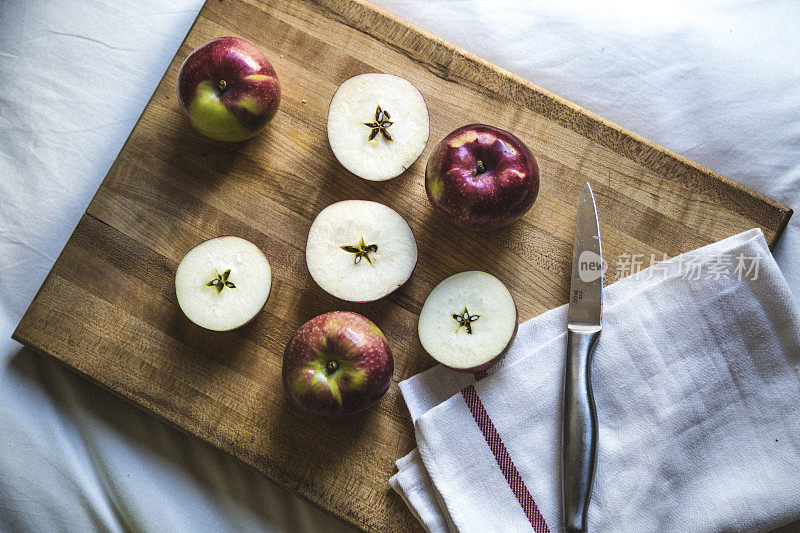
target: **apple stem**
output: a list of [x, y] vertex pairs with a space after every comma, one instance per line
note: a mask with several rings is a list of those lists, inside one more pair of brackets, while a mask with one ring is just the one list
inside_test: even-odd
[[476, 170], [477, 174], [481, 174], [485, 172], [486, 172], [487, 168], [482, 160], [477, 160], [476, 165]]
[[334, 372], [338, 369], [338, 362], [334, 360], [329, 360], [326, 365], [326, 370], [328, 374], [330, 374]]
[[220, 80], [217, 85], [220, 91], [225, 91], [227, 87], [227, 84], [225, 80]]

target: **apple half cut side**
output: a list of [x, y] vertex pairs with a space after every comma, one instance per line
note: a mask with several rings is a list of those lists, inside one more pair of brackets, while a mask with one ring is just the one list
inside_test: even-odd
[[187, 318], [199, 326], [213, 331], [225, 331], [237, 328], [251, 321], [265, 305], [271, 289], [271, 271], [269, 262], [259, 248], [247, 240], [233, 236], [225, 236], [208, 240], [196, 246], [185, 255], [178, 266], [175, 278], [175, 285], [178, 304]]
[[327, 122], [328, 139], [334, 155], [347, 170], [364, 179], [372, 181], [384, 181], [398, 176], [414, 163], [424, 150], [429, 134], [429, 119], [427, 107], [421, 94], [408, 80], [391, 74], [371, 73], [352, 77], [340, 85], [330, 103]]
[[518, 319], [517, 308], [509, 291], [501, 281], [488, 273], [477, 271], [467, 271], [448, 277], [434, 288], [423, 305], [419, 319], [418, 330], [421, 343], [429, 355], [439, 362], [454, 369], [464, 371], [476, 371], [485, 370], [505, 354], [512, 343], [517, 331]]
[[407, 222], [394, 210], [377, 202], [358, 200], [346, 200], [329, 205], [318, 214], [310, 227], [306, 248], [307, 266], [312, 277], [323, 290], [340, 299], [355, 302], [364, 302], [376, 300], [389, 294], [406, 282], [412, 273], [417, 261], [417, 245], [412, 231]]

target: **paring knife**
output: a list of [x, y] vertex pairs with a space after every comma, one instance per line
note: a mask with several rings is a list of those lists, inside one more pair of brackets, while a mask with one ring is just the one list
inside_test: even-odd
[[562, 504], [564, 529], [568, 532], [586, 532], [586, 518], [591, 495], [596, 456], [597, 434], [597, 416], [592, 392], [591, 375], [592, 354], [601, 331], [603, 267], [600, 235], [596, 205], [591, 185], [587, 182], [581, 194], [576, 225], [568, 317], [568, 334], [563, 393], [562, 434]]

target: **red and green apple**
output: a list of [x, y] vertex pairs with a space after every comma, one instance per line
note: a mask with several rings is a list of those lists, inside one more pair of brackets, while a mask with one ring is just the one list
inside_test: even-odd
[[364, 410], [384, 395], [390, 384], [394, 367], [392, 354], [386, 338], [381, 331], [372, 321], [357, 313], [342, 311], [333, 311], [313, 318], [301, 326], [290, 340], [285, 349], [282, 372], [285, 389], [292, 402], [304, 411], [320, 417], [334, 418]]
[[537, 163], [527, 146], [513, 134], [495, 127], [479, 124], [470, 124], [457, 129], [445, 137], [434, 149], [427, 162], [425, 176], [426, 192], [431, 203], [440, 212], [460, 225], [471, 229], [490, 230], [504, 226], [522, 217], [532, 206], [537, 196], [539, 187], [539, 171]]
[[184, 61], [178, 74], [177, 89], [180, 106], [192, 125], [201, 133], [215, 140], [230, 142], [242, 141], [254, 137], [275, 115], [279, 105], [281, 92], [277, 74], [268, 60], [255, 45], [237, 37], [220, 37], [212, 40], [195, 49]]

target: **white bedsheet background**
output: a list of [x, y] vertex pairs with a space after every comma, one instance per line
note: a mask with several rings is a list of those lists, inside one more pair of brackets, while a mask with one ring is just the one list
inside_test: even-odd
[[[201, 6], [202, 0], [138, 1], [0, 0], [0, 531], [105, 530], [184, 531], [348, 531], [349, 527], [218, 451], [178, 431], [8, 339], [127, 136]], [[793, 2], [662, 2], [647, 8], [633, 1], [550, 3], [504, 0], [376, 0], [383, 8], [710, 168], [800, 210], [800, 4]], [[797, 298], [800, 293], [800, 217], [793, 219], [775, 254]]]

